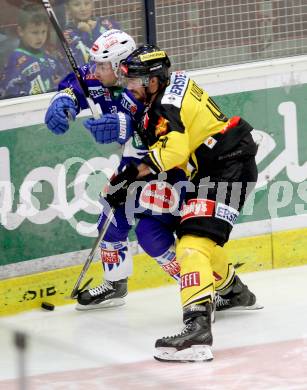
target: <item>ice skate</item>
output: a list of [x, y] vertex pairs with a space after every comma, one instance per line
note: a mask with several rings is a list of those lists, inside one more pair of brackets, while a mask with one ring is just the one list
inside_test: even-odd
[[264, 307], [256, 302], [256, 297], [240, 279], [237, 275], [236, 275], [232, 284], [226, 292], [226, 294], [224, 293], [217, 292], [215, 298], [215, 311], [232, 310], [256, 310], [261, 309]]
[[195, 362], [208, 361], [213, 359], [213, 355], [211, 349], [212, 342], [211, 323], [211, 304], [207, 304], [203, 306], [199, 305], [193, 305], [198, 308], [201, 306], [204, 310], [197, 313], [195, 311], [191, 317], [185, 320], [186, 325], [182, 332], [176, 335], [162, 338], [156, 341], [155, 346], [154, 359], [165, 362]]
[[76, 306], [76, 310], [87, 310], [100, 309], [119, 306], [126, 304], [124, 298], [127, 294], [127, 278], [117, 281], [106, 281], [101, 285], [91, 289], [80, 292], [77, 297], [78, 303]]

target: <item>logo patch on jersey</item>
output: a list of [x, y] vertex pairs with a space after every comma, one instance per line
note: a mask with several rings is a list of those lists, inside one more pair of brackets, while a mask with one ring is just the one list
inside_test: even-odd
[[122, 95], [121, 104], [125, 109], [133, 115], [137, 112], [137, 106], [132, 100], [126, 93], [123, 93]]
[[218, 203], [216, 208], [215, 215], [216, 218], [221, 219], [227, 222], [232, 226], [233, 226], [237, 219], [239, 215], [239, 212], [235, 209], [227, 205], [220, 203]]
[[216, 140], [212, 137], [211, 136], [209, 137], [203, 142], [208, 148], [213, 149], [214, 145], [215, 146], [217, 142], [217, 140]]
[[120, 262], [120, 258], [119, 254], [117, 250], [113, 251], [109, 250], [105, 250], [101, 248], [101, 259], [103, 263], [112, 264], [116, 264]]
[[34, 62], [27, 67], [22, 70], [22, 74], [27, 75], [25, 76], [30, 76], [34, 74], [39, 73], [41, 69], [39, 64], [38, 62]]
[[143, 142], [138, 133], [134, 132], [133, 134], [132, 143], [133, 147], [134, 147], [138, 149], [147, 150], [147, 149]]
[[160, 136], [166, 134], [168, 129], [168, 125], [169, 121], [166, 119], [162, 117], [159, 117], [157, 124], [155, 128], [155, 134], [156, 136]]
[[65, 89], [61, 91], [61, 92], [56, 95], [55, 94], [55, 99], [58, 95], [59, 97], [61, 96], [65, 96], [65, 94], [69, 95], [69, 97], [71, 97], [76, 103], [76, 99], [77, 100], [75, 95], [72, 89], [70, 88], [65, 88]]
[[181, 107], [181, 103], [188, 85], [189, 79], [185, 72], [175, 72], [171, 74], [171, 78], [169, 86], [166, 88], [165, 92], [161, 101], [162, 104], [170, 104], [175, 106], [179, 108]]
[[178, 207], [179, 201], [179, 197], [177, 192], [172, 185], [166, 182], [151, 181], [144, 186], [140, 195], [139, 202], [141, 206], [154, 212], [162, 213], [167, 212], [165, 213], [173, 212]]
[[45, 92], [43, 83], [40, 83], [38, 79], [36, 77], [35, 79], [31, 81], [30, 95], [31, 94], [38, 94], [44, 92]]
[[23, 56], [19, 57], [16, 62], [16, 67], [18, 68], [23, 64], [26, 62], [27, 58], [24, 54]]
[[182, 290], [189, 287], [200, 286], [200, 276], [199, 272], [193, 272], [182, 275], [181, 276], [181, 290]]
[[112, 101], [110, 92], [108, 88], [104, 88], [100, 86], [95, 86], [97, 87], [90, 87], [88, 88], [90, 96], [93, 98], [97, 98], [98, 97], [103, 96], [106, 101]]
[[181, 215], [181, 219], [180, 223], [190, 218], [201, 217], [212, 217], [213, 215], [214, 210], [215, 206], [215, 201], [206, 199], [190, 199], [183, 206], [180, 213]]
[[174, 94], [179, 96], [182, 95], [187, 77], [185, 74], [177, 73], [176, 74], [170, 89], [170, 94]]

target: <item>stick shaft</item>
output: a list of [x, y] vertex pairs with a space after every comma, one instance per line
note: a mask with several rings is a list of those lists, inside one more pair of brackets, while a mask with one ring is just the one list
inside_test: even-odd
[[93, 101], [90, 97], [88, 88], [81, 75], [76, 61], [71, 50], [62, 30], [52, 7], [49, 0], [41, 0], [44, 7], [48, 15], [50, 21], [60, 41], [71, 67], [79, 82], [81, 88], [87, 100], [90, 109], [94, 118], [97, 119], [101, 116], [100, 115]]
[[101, 241], [104, 237], [107, 231], [112, 220], [114, 210], [115, 209], [111, 208], [109, 213], [107, 216], [106, 220], [103, 225], [99, 234], [94, 243], [90, 253], [89, 254], [81, 272], [73, 289], [71, 293], [71, 298], [75, 299], [78, 293], [79, 288], [82, 281], [92, 261], [96, 251]]

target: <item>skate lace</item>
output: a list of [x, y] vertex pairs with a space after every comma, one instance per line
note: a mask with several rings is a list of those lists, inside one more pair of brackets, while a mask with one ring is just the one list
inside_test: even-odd
[[193, 326], [192, 322], [189, 322], [183, 329], [180, 333], [176, 334], [175, 335], [166, 337], [165, 339], [176, 339], [178, 337], [185, 336], [191, 329], [192, 331]]
[[92, 296], [96, 296], [109, 291], [113, 290], [113, 287], [111, 282], [109, 281], [103, 281], [105, 282], [101, 285], [96, 287], [89, 290], [89, 292]]
[[215, 299], [215, 303], [216, 307], [221, 307], [229, 305], [230, 301], [230, 299], [224, 298], [222, 297], [218, 294], [216, 294]]

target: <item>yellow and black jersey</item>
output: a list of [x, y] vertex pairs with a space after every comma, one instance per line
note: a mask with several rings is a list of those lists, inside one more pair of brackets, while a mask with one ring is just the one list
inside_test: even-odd
[[164, 91], [158, 96], [149, 109], [144, 118], [141, 131], [148, 144], [150, 151], [143, 161], [151, 167], [155, 172], [166, 171], [175, 167], [183, 168], [188, 174], [189, 160], [196, 169], [198, 163], [193, 153], [202, 145], [206, 145], [208, 153], [213, 149], [218, 141], [218, 137], [213, 137], [218, 134], [224, 134], [229, 128], [237, 125], [241, 118], [237, 117], [229, 119], [223, 114], [217, 105], [204, 89], [199, 87], [193, 80], [189, 78], [185, 72], [172, 72], [170, 82]]

